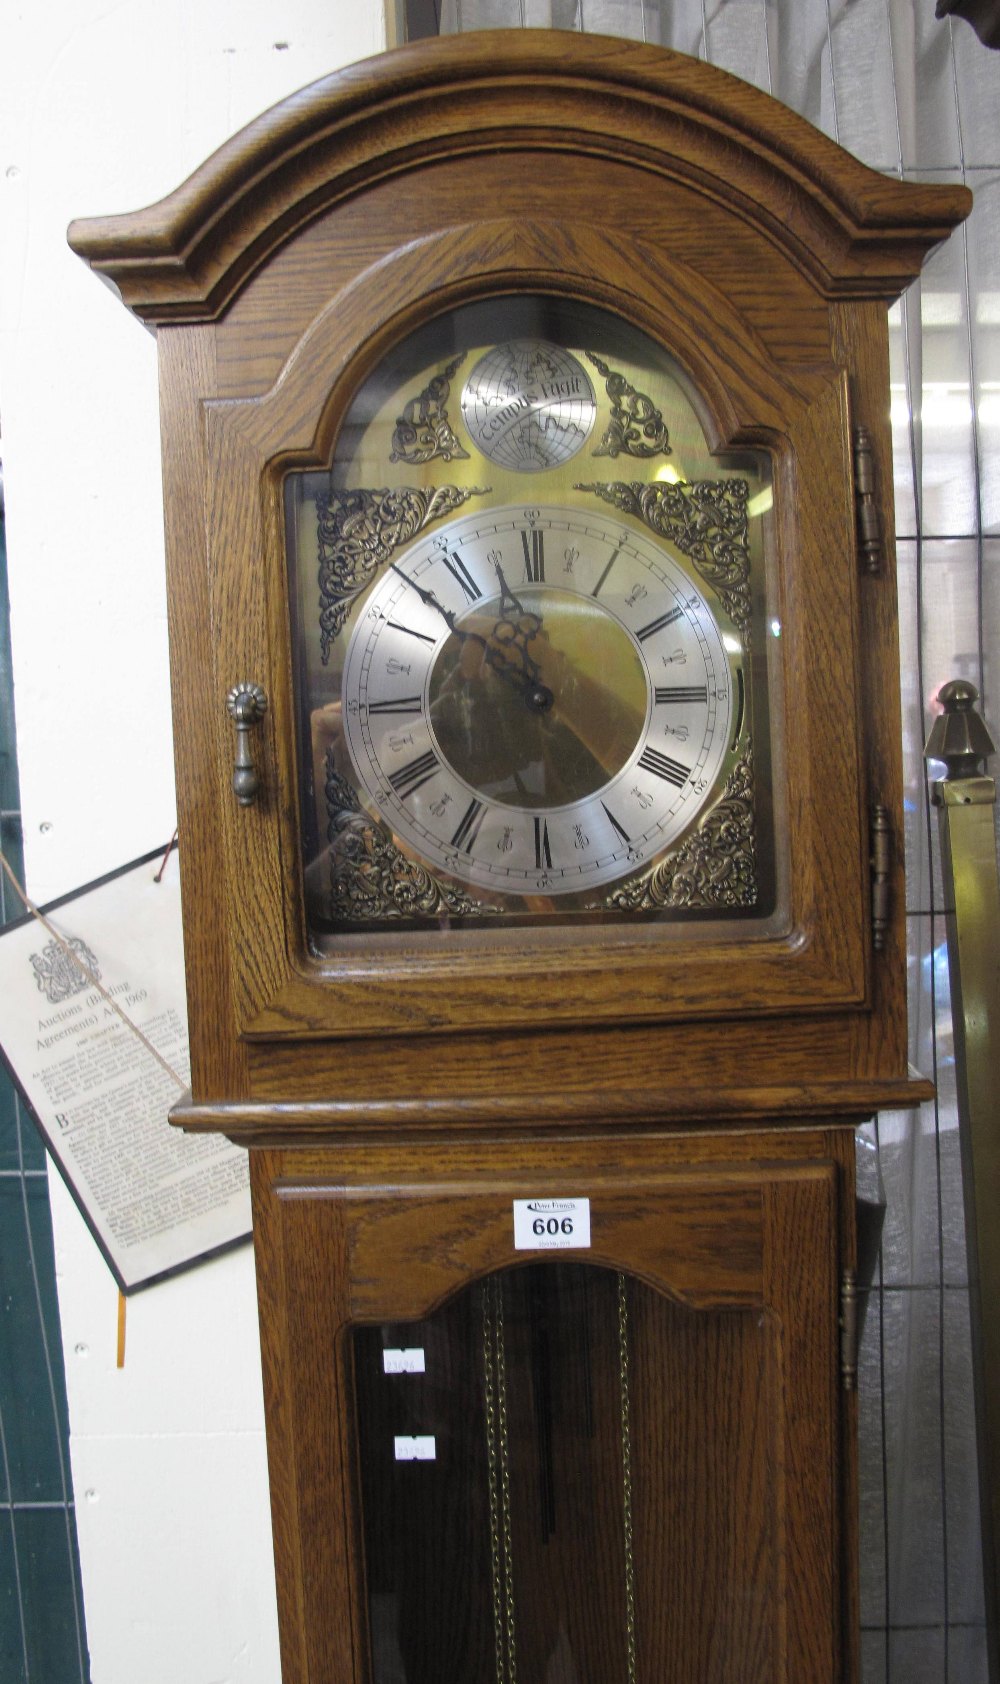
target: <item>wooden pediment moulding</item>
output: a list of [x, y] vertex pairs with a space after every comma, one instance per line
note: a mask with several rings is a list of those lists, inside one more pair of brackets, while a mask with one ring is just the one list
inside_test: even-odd
[[916, 275], [926, 254], [967, 214], [972, 200], [965, 187], [901, 183], [870, 170], [790, 110], [740, 79], [681, 54], [645, 48], [629, 41], [563, 32], [505, 30], [419, 43], [346, 68], [305, 88], [246, 126], [167, 198], [136, 213], [75, 221], [68, 230], [71, 247], [117, 288], [128, 307], [148, 324], [218, 319], [249, 278], [297, 232], [334, 205], [386, 178], [427, 163], [512, 146], [609, 158], [685, 183], [762, 228], [826, 298], [895, 298]]

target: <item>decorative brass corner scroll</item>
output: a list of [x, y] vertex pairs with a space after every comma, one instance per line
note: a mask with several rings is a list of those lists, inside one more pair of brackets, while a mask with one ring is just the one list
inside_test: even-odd
[[597, 355], [588, 351], [588, 359], [605, 379], [606, 391], [612, 406], [611, 417], [599, 445], [594, 448], [591, 455], [616, 457], [621, 454], [646, 460], [658, 454], [671, 455], [668, 430], [660, 411], [649, 396], [639, 391], [621, 374], [613, 370]]
[[388, 830], [363, 810], [353, 787], [336, 771], [331, 752], [327, 754], [325, 792], [329, 818], [330, 864], [330, 917], [338, 922], [351, 923], [421, 917], [463, 917], [471, 915], [502, 915], [503, 909], [477, 900], [439, 879], [397, 847]]
[[485, 495], [489, 488], [445, 486], [429, 489], [420, 488], [332, 490], [317, 495], [321, 654], [324, 666], [328, 661], [330, 644], [343, 628], [356, 595], [371, 583], [381, 564], [427, 525], [453, 512], [472, 496]]
[[739, 633], [745, 650], [749, 651], [751, 618], [750, 569], [748, 530], [749, 482], [735, 478], [729, 480], [667, 483], [615, 482], [576, 485], [575, 489], [592, 492], [621, 511], [640, 520], [655, 533], [668, 540], [693, 562], [704, 581], [714, 590]]
[[464, 351], [430, 380], [418, 397], [405, 404], [402, 415], [397, 419], [393, 434], [390, 461], [402, 461], [409, 465], [420, 465], [438, 457], [448, 461], [455, 459], [468, 459], [468, 453], [463, 449], [450, 425], [445, 405], [450, 391], [450, 382], [465, 356]]
[[753, 746], [748, 739], [743, 753], [730, 775], [721, 799], [711, 808], [681, 847], [658, 861], [654, 866], [610, 890], [602, 904], [605, 909], [620, 911], [661, 911], [669, 909], [736, 909], [754, 907], [758, 898], [755, 839]]

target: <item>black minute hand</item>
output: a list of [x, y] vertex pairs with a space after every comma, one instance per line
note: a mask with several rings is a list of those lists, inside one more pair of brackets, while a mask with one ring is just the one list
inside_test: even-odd
[[455, 615], [444, 606], [433, 592], [422, 587], [396, 564], [390, 562], [390, 566], [416, 593], [423, 601], [434, 608], [443, 618], [451, 631], [456, 632]]
[[[477, 632], [462, 630], [457, 624], [455, 614], [446, 608], [433, 592], [422, 587], [395, 563], [388, 564], [421, 599], [440, 614], [453, 634], [465, 642], [475, 642], [483, 651], [487, 665], [505, 682], [515, 689], [536, 711], [544, 711], [552, 702], [551, 692], [537, 682], [537, 666], [523, 646], [524, 632], [517, 629], [511, 620], [498, 621], [493, 635], [498, 636], [500, 626], [511, 626], [521, 663], [516, 666], [510, 659], [507, 646], [493, 642]], [[502, 586], [510, 602], [524, 615], [521, 606], [508, 590], [498, 567]], [[541, 623], [540, 617], [527, 614], [526, 619], [536, 622], [530, 636]]]

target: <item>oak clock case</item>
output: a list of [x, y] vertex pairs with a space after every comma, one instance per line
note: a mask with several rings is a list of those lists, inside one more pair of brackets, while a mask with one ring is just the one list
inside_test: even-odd
[[711, 454], [688, 384], [664, 351], [609, 312], [533, 296], [493, 299], [444, 314], [397, 345], [364, 382], [345, 413], [329, 470], [289, 472], [284, 485], [296, 652], [306, 925], [315, 944], [336, 931], [645, 919], [766, 918], [775, 904], [767, 676], [765, 532], [773, 495], [762, 455]]
[[[930, 1093], [908, 1070], [886, 309], [969, 207], [963, 190], [882, 180], [753, 88], [697, 62], [625, 42], [535, 30], [428, 43], [339, 73], [265, 114], [160, 207], [73, 228], [72, 243], [158, 333], [193, 1090], [172, 1120], [249, 1146], [284, 1684], [510, 1684], [590, 1676], [606, 1684], [855, 1684], [858, 1675], [853, 1132], [857, 1120]], [[552, 1254], [515, 1245], [514, 1205], [528, 1200], [545, 1221], [587, 1199], [591, 1238]], [[224, 699], [238, 685], [267, 698], [235, 735]]]

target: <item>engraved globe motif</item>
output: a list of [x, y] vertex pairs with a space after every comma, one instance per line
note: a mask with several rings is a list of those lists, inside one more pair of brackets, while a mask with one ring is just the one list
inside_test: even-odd
[[467, 431], [480, 452], [499, 466], [522, 473], [541, 472], [569, 461], [583, 447], [597, 416], [594, 389], [584, 366], [567, 350], [540, 339], [516, 339], [492, 348], [474, 365], [463, 391], [461, 406]]

